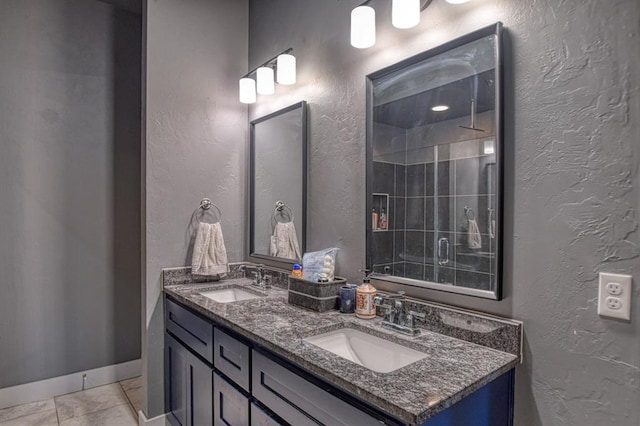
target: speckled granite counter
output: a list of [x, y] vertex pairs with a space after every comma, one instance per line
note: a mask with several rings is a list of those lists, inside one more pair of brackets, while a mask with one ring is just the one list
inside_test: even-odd
[[[352, 315], [345, 315], [338, 312], [316, 313], [290, 305], [286, 301], [286, 291], [280, 288], [273, 288], [268, 291], [268, 297], [229, 303], [218, 303], [198, 293], [203, 291], [235, 285], [246, 286], [251, 282], [243, 277], [212, 283], [165, 285], [165, 292], [178, 301], [216, 322], [240, 334], [324, 379], [338, 388], [352, 394], [394, 417], [410, 424], [419, 424], [462, 399], [514, 367], [519, 361], [519, 356], [424, 329], [417, 337], [404, 336], [381, 328], [381, 319], [361, 320]], [[356, 328], [429, 354], [426, 358], [389, 373], [377, 373], [304, 341], [304, 338], [344, 327]], [[479, 317], [481, 321], [491, 321], [512, 326], [519, 324], [491, 318], [486, 320]], [[468, 320], [463, 325], [472, 323]]]

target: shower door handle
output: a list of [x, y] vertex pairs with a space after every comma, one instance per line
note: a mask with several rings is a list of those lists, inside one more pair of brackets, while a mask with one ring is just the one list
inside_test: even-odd
[[450, 244], [448, 238], [444, 237], [438, 240], [438, 264], [441, 266], [449, 264], [449, 248]]

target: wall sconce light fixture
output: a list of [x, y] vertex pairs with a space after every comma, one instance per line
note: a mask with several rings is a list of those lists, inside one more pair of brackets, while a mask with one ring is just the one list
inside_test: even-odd
[[392, 0], [392, 25], [397, 28], [402, 29], [406, 29], [411, 28], [419, 24], [420, 20], [421, 7], [420, 0]]
[[[289, 48], [250, 71], [239, 80], [239, 102], [248, 104], [255, 103], [257, 98], [256, 93], [262, 95], [270, 95], [275, 93], [274, 72], [274, 67], [277, 83], [283, 85], [291, 85], [296, 83], [296, 58], [291, 53], [293, 48]], [[255, 73], [256, 79], [250, 77]]]
[[351, 13], [351, 45], [357, 48], [367, 48], [373, 46], [376, 40], [375, 15], [375, 10], [367, 4], [371, 1], [369, 0], [353, 9]]
[[[375, 10], [368, 4], [373, 0], [367, 0], [352, 10], [351, 15], [351, 43], [353, 47], [360, 48], [365, 48], [372, 47], [375, 43], [376, 39], [375, 16]], [[420, 13], [428, 7], [432, 2], [432, 0], [392, 0], [392, 25], [397, 28], [402, 29], [406, 29], [414, 27], [420, 23]], [[445, 0], [449, 3], [454, 4], [461, 4], [471, 0]]]

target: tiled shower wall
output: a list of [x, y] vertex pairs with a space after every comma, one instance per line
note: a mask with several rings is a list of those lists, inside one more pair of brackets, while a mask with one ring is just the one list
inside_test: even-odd
[[[372, 250], [373, 268], [375, 272], [392, 274], [398, 276], [488, 290], [494, 274], [491, 254], [495, 249], [489, 228], [490, 209], [495, 209], [495, 198], [490, 181], [495, 178], [492, 165], [495, 161], [493, 155], [488, 155], [432, 162], [424, 162], [406, 165], [374, 161], [373, 174], [373, 192], [389, 194], [388, 231], [374, 231]], [[468, 247], [468, 221], [464, 207], [472, 208], [481, 234], [482, 249], [472, 250]], [[437, 243], [439, 238], [447, 238], [449, 242], [449, 263], [445, 266], [438, 266]]]

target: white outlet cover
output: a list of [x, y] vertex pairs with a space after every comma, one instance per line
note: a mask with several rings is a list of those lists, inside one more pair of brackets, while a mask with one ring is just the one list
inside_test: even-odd
[[598, 315], [617, 319], [630, 320], [630, 312], [632, 296], [632, 276], [600, 272], [599, 278]]

